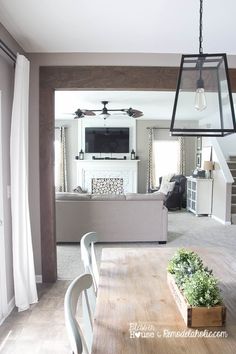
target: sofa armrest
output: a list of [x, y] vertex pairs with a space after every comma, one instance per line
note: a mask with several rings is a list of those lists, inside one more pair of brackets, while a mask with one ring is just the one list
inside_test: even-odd
[[167, 241], [168, 225], [168, 210], [164, 205], [163, 207], [162, 228], [162, 235], [163, 239], [158, 241], [165, 241], [165, 242]]

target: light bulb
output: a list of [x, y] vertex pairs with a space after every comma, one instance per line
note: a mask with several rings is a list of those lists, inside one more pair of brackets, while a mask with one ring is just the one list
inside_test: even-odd
[[204, 86], [204, 81], [202, 78], [202, 74], [200, 69], [200, 76], [198, 80], [197, 79], [196, 88], [195, 102], [195, 106], [196, 110], [201, 111], [203, 111], [205, 108], [206, 110], [207, 105], [205, 93]]
[[206, 110], [207, 104], [206, 99], [205, 92], [204, 88], [197, 88], [195, 98], [195, 108], [200, 111], [204, 110], [205, 108]]

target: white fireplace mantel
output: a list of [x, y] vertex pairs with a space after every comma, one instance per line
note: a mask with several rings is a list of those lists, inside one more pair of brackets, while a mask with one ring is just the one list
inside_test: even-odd
[[137, 193], [138, 166], [139, 160], [77, 160], [77, 178], [78, 184], [83, 189], [91, 193], [92, 185], [92, 178], [122, 178], [123, 180], [124, 193]]

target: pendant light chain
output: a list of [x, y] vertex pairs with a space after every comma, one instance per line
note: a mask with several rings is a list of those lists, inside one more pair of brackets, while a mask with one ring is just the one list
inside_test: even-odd
[[202, 41], [203, 43], [202, 30], [202, 22], [203, 6], [203, 0], [200, 0], [200, 14], [199, 29], [199, 54], [203, 54]]

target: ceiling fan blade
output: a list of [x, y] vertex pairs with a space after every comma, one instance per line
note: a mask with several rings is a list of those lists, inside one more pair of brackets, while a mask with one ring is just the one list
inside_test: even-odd
[[91, 110], [82, 109], [77, 109], [74, 114], [77, 116], [74, 118], [83, 118], [85, 116], [93, 116], [96, 114]]
[[132, 116], [134, 118], [138, 118], [144, 115], [143, 114], [142, 112], [134, 112]]
[[91, 116], [95, 116], [96, 114], [91, 110], [82, 110], [83, 114], [86, 115]]
[[82, 110], [78, 109], [73, 113], [75, 114], [75, 118], [80, 118], [84, 117], [84, 114]]
[[143, 116], [143, 112], [135, 109], [132, 109], [131, 107], [127, 110], [127, 114], [132, 117], [134, 118], [138, 118], [142, 116]]

